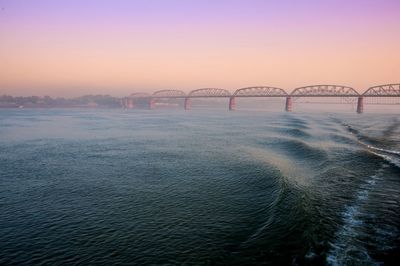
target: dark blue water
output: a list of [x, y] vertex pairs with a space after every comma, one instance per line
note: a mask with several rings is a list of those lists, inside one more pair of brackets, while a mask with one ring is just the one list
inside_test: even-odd
[[281, 264], [366, 265], [393, 264], [400, 259], [400, 123], [396, 114], [300, 114], [240, 111], [235, 112], [196, 110], [189, 111], [55, 110], [0, 110], [0, 265], [137, 264], [239, 265]]

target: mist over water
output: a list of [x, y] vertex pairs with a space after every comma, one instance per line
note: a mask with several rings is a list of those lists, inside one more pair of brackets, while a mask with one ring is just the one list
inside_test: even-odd
[[240, 111], [234, 112], [198, 109], [189, 111], [177, 110], [0, 110], [0, 265], [69, 264], [122, 264], [257, 265], [264, 264], [370, 265], [393, 264], [400, 259], [400, 124], [398, 114], [343, 113]]

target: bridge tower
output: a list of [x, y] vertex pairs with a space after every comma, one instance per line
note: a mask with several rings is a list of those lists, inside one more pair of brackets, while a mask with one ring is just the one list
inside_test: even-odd
[[236, 100], [234, 96], [231, 96], [229, 99], [229, 110], [232, 111], [236, 110]]
[[362, 112], [363, 114], [364, 108], [364, 97], [358, 97], [357, 106], [357, 113], [361, 114]]
[[184, 98], [184, 109], [186, 110], [190, 110], [191, 108], [191, 101], [189, 97], [185, 97], [187, 98]]
[[293, 106], [292, 98], [291, 96], [287, 96], [286, 99], [286, 103], [285, 108], [286, 112], [292, 112], [292, 104]]

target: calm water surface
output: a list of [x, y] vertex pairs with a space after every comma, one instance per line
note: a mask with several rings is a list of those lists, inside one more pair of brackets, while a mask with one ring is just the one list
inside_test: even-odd
[[319, 114], [239, 111], [235, 112], [202, 110], [182, 111], [162, 110], [0, 110], [0, 265], [134, 264], [241, 265], [279, 264], [366, 265], [394, 264], [400, 257], [400, 122], [397, 115], [338, 113]]

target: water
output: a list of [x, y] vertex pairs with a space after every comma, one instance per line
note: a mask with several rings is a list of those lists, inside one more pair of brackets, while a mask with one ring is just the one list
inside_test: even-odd
[[339, 113], [311, 114], [252, 111], [198, 110], [189, 111], [157, 110], [0, 110], [0, 265], [131, 264], [250, 265], [270, 264], [371, 265], [393, 264], [400, 259], [400, 123], [396, 115]]

